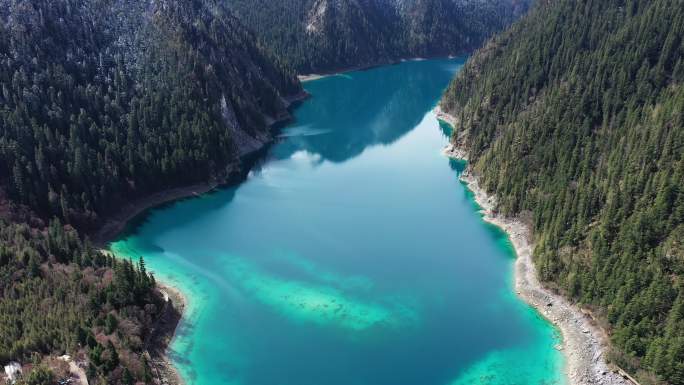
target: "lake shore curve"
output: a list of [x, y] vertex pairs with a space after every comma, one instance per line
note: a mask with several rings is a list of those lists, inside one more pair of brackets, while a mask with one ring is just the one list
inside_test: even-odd
[[[508, 235], [517, 256], [515, 264], [514, 275], [515, 288], [517, 295], [534, 308], [542, 315], [560, 329], [563, 337], [562, 344], [558, 349], [562, 350], [567, 360], [566, 373], [570, 385], [600, 384], [605, 385], [626, 385], [634, 383], [611, 368], [604, 358], [610, 345], [606, 333], [592, 320], [591, 316], [559, 294], [554, 293], [542, 285], [537, 276], [532, 254], [534, 249], [531, 229], [519, 218], [509, 218], [496, 214], [496, 198], [488, 193], [480, 186], [478, 177], [468, 166], [459, 178], [472, 193], [475, 201], [481, 208], [483, 220], [500, 228]], [[459, 145], [450, 144], [443, 150], [444, 156], [468, 162], [467, 150]], [[434, 111], [438, 119], [454, 127], [458, 120], [437, 106]]]

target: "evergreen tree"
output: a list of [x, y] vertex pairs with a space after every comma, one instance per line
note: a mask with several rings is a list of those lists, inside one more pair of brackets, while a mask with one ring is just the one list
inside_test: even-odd
[[680, 75], [684, 46], [684, 8], [679, 0], [561, 0], [539, 3], [529, 15], [492, 40], [472, 56], [447, 91], [440, 105], [459, 120], [452, 141], [468, 150], [471, 171], [478, 175], [482, 186], [498, 197], [498, 211], [508, 215], [525, 215], [532, 218], [536, 244], [534, 258], [540, 276], [549, 286], [560, 290], [608, 322], [614, 348], [612, 359], [647, 383], [683, 384], [684, 326], [682, 319], [682, 296], [684, 292], [684, 106], [684, 85]]

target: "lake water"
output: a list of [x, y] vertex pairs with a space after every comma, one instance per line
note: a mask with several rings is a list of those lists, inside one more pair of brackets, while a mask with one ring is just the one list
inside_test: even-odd
[[240, 185], [152, 210], [110, 247], [118, 255], [135, 259], [142, 255], [157, 278], [181, 288], [191, 301], [172, 347], [171, 356], [189, 385], [361, 385], [564, 384], [563, 356], [553, 348], [559, 341], [558, 331], [514, 295], [512, 271], [515, 256], [506, 235], [483, 222], [471, 195], [457, 178], [465, 165], [446, 158], [440, 152], [448, 141], [448, 127], [439, 124], [431, 110], [455, 73], [463, 65], [463, 59], [414, 61], [307, 82], [304, 86], [313, 96], [295, 110], [296, 121], [283, 129], [280, 141], [270, 149], [265, 159]]

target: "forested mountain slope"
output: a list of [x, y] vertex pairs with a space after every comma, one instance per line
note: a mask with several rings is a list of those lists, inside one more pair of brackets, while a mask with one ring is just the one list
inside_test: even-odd
[[582, 304], [591, 307], [606, 323], [615, 347], [612, 359], [637, 374], [644, 383], [684, 384], [684, 4], [679, 0], [559, 0], [542, 4], [509, 30], [496, 37], [474, 54], [447, 91], [441, 107], [458, 119], [453, 141], [467, 150], [472, 168], [488, 191], [496, 193], [501, 213], [528, 218], [536, 234], [535, 259], [541, 278]]
[[15, 360], [24, 365], [25, 375], [20, 384], [52, 384], [66, 375], [65, 363], [54, 358], [65, 353], [85, 363], [90, 385], [148, 383], [159, 379], [148, 353], [155, 324], [169, 309], [144, 266], [116, 260], [94, 249], [76, 230], [92, 230], [124, 203], [166, 188], [224, 177], [230, 164], [244, 153], [260, 147], [271, 138], [270, 123], [289, 117], [287, 98], [303, 92], [294, 74], [278, 65], [219, 0], [113, 0], [0, 0], [0, 366]]
[[491, 34], [502, 29], [526, 11], [531, 0], [276, 0], [228, 0], [229, 5], [281, 60], [301, 73], [323, 72], [338, 69], [386, 62], [411, 57], [459, 54], [475, 49]]
[[288, 116], [285, 97], [301, 93], [301, 87], [293, 75], [273, 63], [272, 58], [254, 43], [254, 38], [218, 0], [92, 1], [81, 0], [35, 1], [2, 0], [0, 4], [0, 185], [12, 201], [26, 205], [44, 217], [57, 216], [80, 227], [97, 224], [102, 214], [108, 214], [124, 201], [168, 187], [202, 181], [222, 174], [226, 166], [240, 154], [269, 139], [269, 123]]
[[39, 231], [24, 224], [13, 224], [0, 220], [0, 366], [15, 360], [24, 365], [24, 377], [20, 385], [55, 384], [57, 380], [66, 377], [66, 364], [55, 358], [68, 353], [74, 360], [86, 363], [86, 375], [92, 385], [121, 384], [132, 384], [139, 380], [148, 383], [156, 377], [146, 349], [146, 343], [151, 337], [155, 323], [165, 309], [161, 294], [156, 290], [154, 278], [145, 271], [144, 263], [138, 266], [106, 256], [81, 241], [73, 229], [64, 229], [56, 220], [44, 231]]

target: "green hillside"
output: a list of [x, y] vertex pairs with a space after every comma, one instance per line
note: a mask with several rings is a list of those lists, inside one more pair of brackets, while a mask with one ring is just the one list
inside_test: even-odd
[[272, 63], [271, 57], [255, 44], [253, 36], [217, 1], [157, 1], [148, 3], [129, 0], [102, 1], [20, 1], [2, 0], [0, 11], [0, 186], [13, 202], [27, 206], [44, 217], [56, 216], [81, 228], [98, 224], [103, 214], [109, 214], [124, 202], [165, 188], [207, 180], [223, 174], [226, 166], [245, 150], [244, 137], [263, 143], [270, 139], [269, 122], [289, 116], [285, 97], [301, 93], [301, 87], [292, 74]]
[[117, 212], [123, 204], [154, 192], [225, 176], [227, 166], [244, 153], [255, 150], [272, 139], [271, 122], [289, 118], [288, 99], [303, 92], [293, 73], [275, 64], [272, 56], [255, 43], [255, 38], [216, 0], [107, 1], [71, 0], [0, 1], [0, 365], [17, 359], [28, 370], [20, 384], [53, 384], [67, 373], [56, 357], [65, 354], [87, 362], [86, 374], [93, 385], [149, 383], [161, 379], [151, 360], [150, 347], [163, 350], [163, 346], [149, 345], [159, 320], [169, 312], [146, 267], [106, 256], [82, 238], [83, 231], [97, 228], [105, 217]]
[[482, 1], [434, 0], [265, 0], [229, 0], [230, 7], [284, 63], [302, 73], [326, 72], [338, 69], [384, 63], [402, 58], [461, 54], [478, 48], [483, 41], [494, 33], [502, 29], [527, 10], [530, 0], [488, 0]]
[[611, 358], [647, 383], [684, 384], [684, 7], [679, 0], [585, 0], [581, 1], [559, 0], [543, 4], [509, 30], [494, 38], [475, 54], [454, 81], [441, 102], [443, 108], [459, 119], [453, 141], [468, 149], [472, 170], [479, 176], [483, 186], [498, 197], [500, 212], [528, 219], [535, 231], [537, 244], [534, 256], [542, 279], [593, 310], [607, 325], [615, 348]]

